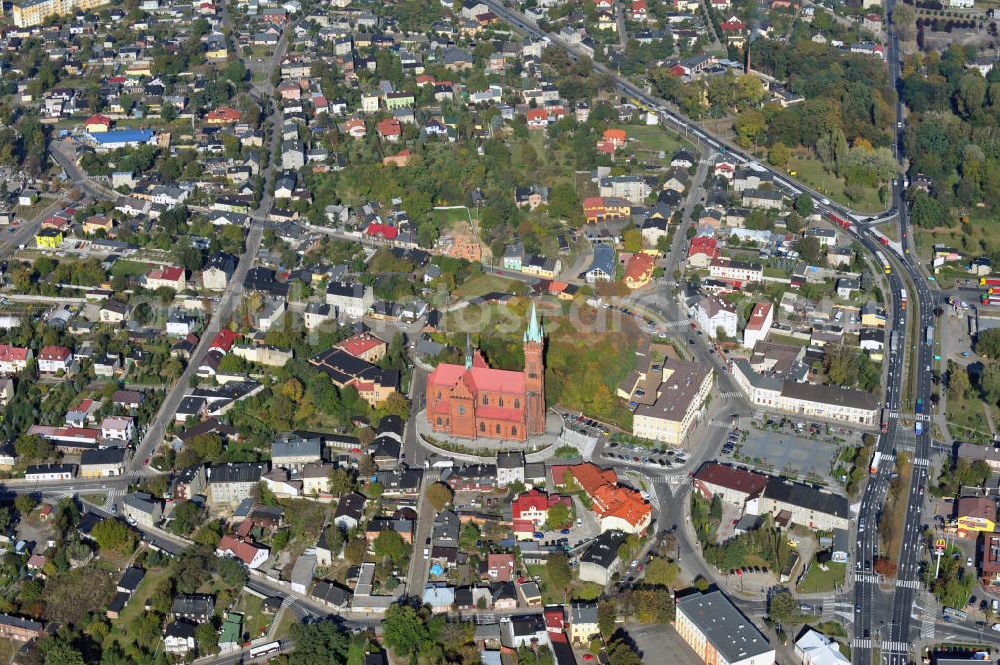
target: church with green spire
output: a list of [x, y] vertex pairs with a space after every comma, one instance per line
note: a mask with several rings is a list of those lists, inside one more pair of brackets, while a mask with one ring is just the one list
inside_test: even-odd
[[461, 365], [445, 363], [438, 365], [427, 379], [426, 416], [433, 431], [459, 438], [487, 438], [526, 441], [530, 435], [545, 433], [546, 415], [544, 384], [544, 357], [545, 333], [533, 302], [529, 320], [523, 336], [525, 366], [523, 372], [490, 368], [478, 350], [473, 348], [470, 335], [466, 340], [465, 362]]

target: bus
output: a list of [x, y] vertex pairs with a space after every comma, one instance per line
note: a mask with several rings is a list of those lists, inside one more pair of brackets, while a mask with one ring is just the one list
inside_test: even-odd
[[927, 326], [925, 333], [925, 343], [929, 346], [933, 346], [934, 330], [934, 326]]
[[891, 274], [891, 266], [885, 256], [881, 251], [877, 251], [876, 254], [878, 261], [882, 264], [885, 274]]
[[260, 645], [251, 648], [248, 656], [251, 660], [269, 655], [278, 653], [280, 649], [280, 642], [276, 641]]
[[942, 613], [945, 621], [963, 621], [967, 619], [967, 612], [949, 607], [943, 607]]

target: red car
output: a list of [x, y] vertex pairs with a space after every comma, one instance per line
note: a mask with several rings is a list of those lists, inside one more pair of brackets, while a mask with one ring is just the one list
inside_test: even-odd
[[145, 458], [143, 462], [144, 465], [148, 465], [150, 460], [149, 458]]

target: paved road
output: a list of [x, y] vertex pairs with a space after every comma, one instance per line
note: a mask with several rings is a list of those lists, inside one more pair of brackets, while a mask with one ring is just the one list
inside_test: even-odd
[[[218, 304], [183, 374], [167, 392], [161, 407], [151, 422], [142, 443], [138, 446], [131, 463], [131, 469], [136, 468], [157, 449], [164, 439], [165, 432], [204, 357], [208, 352], [213, 338], [229, 321], [242, 299], [244, 280], [255, 259], [263, 237], [264, 223], [273, 203], [272, 193], [268, 191], [263, 195], [259, 205], [253, 214], [251, 226], [245, 241], [245, 248], [234, 274], [218, 300]], [[266, 97], [271, 110], [264, 124], [270, 128], [271, 143], [269, 149], [273, 157], [281, 142], [281, 111], [273, 101]], [[287, 36], [290, 26], [283, 34], [274, 54], [273, 61], [280, 62], [287, 47]], [[269, 182], [277, 164], [272, 157], [263, 173], [265, 183]], [[265, 85], [267, 90], [272, 89], [269, 81]]]

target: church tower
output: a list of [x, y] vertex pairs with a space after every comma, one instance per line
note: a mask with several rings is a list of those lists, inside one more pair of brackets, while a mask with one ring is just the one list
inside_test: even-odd
[[543, 360], [544, 344], [544, 331], [538, 320], [535, 306], [532, 302], [530, 323], [524, 334], [523, 343], [525, 362], [524, 370], [526, 394], [526, 425], [529, 434], [544, 434], [546, 415], [544, 383], [544, 364]]

